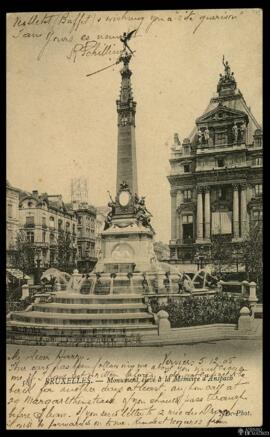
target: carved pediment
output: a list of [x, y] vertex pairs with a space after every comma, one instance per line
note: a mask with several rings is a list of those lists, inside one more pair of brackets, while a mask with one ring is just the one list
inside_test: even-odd
[[196, 124], [198, 125], [202, 125], [210, 123], [223, 123], [224, 121], [228, 122], [237, 121], [241, 122], [244, 121], [248, 124], [248, 117], [246, 113], [242, 111], [234, 109], [229, 108], [221, 104], [220, 103], [217, 107], [207, 113], [196, 119]]
[[193, 212], [195, 210], [195, 206], [194, 202], [187, 202], [180, 204], [177, 208], [177, 212], [180, 213], [183, 211], [188, 212]]

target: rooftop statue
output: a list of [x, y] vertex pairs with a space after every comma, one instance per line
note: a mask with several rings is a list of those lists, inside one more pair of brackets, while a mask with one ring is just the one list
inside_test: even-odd
[[221, 89], [223, 84], [234, 83], [235, 83], [234, 72], [231, 72], [231, 69], [229, 64], [228, 61], [225, 61], [225, 58], [223, 54], [222, 62], [224, 67], [224, 75], [220, 74], [219, 80], [217, 88], [218, 93]]
[[175, 133], [174, 136], [174, 145], [179, 146], [181, 145], [181, 141], [180, 141], [178, 133]]
[[137, 29], [134, 29], [134, 30], [128, 33], [124, 32], [122, 36], [120, 36], [120, 40], [124, 45], [124, 50], [128, 49], [131, 54], [135, 53], [133, 52], [135, 51], [132, 51], [127, 42], [128, 41], [129, 41], [134, 32], [136, 32]]
[[[86, 75], [88, 77], [101, 72], [118, 64], [122, 61], [128, 63], [131, 57], [134, 53], [136, 51], [132, 51], [127, 42], [137, 30], [138, 29], [134, 29], [134, 30], [128, 33], [124, 32], [122, 36], [120, 36], [120, 40], [124, 45], [124, 47], [119, 58], [112, 64], [100, 69]], [[127, 50], [127, 48], [130, 53], [129, 55], [127, 51]]]
[[225, 73], [225, 77], [226, 79], [231, 77], [231, 69], [227, 60], [225, 63], [225, 58], [223, 54], [223, 57], [222, 62], [224, 67]]

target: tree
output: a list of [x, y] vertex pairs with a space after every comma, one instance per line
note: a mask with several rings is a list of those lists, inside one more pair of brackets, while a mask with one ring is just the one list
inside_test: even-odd
[[26, 273], [30, 273], [34, 270], [35, 266], [35, 251], [33, 243], [32, 243], [27, 240], [26, 231], [20, 230], [17, 234], [16, 238], [14, 263], [14, 267], [19, 269]]
[[210, 252], [211, 263], [214, 269], [217, 274], [222, 275], [223, 272], [227, 272], [232, 270], [234, 265], [235, 265], [235, 261], [233, 253], [233, 246], [226, 236], [222, 235], [218, 235], [213, 238], [212, 241]]
[[261, 225], [257, 222], [255, 225], [251, 225], [247, 238], [241, 242], [235, 243], [231, 243], [223, 236], [216, 237], [212, 242], [211, 251], [211, 263], [218, 274], [222, 275], [222, 272], [229, 272], [235, 269], [236, 265], [238, 272], [238, 263], [245, 266], [245, 271], [248, 281], [255, 281], [257, 284], [257, 294], [260, 301], [262, 297], [263, 279], [263, 238]]
[[256, 224], [251, 226], [248, 238], [244, 241], [242, 250], [243, 252], [243, 261], [245, 264], [245, 268], [247, 273], [247, 277], [249, 281], [255, 281], [257, 284], [257, 293], [260, 301], [262, 297], [263, 279], [263, 236], [261, 224], [257, 222]]
[[63, 269], [65, 271], [69, 269], [70, 265], [72, 252], [73, 252], [72, 248], [72, 244], [71, 235], [69, 232], [60, 231], [58, 237], [57, 243], [57, 247], [58, 259], [57, 258], [59, 268]]

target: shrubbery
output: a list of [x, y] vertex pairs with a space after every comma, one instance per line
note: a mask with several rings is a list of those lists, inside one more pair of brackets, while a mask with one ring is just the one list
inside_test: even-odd
[[241, 297], [232, 297], [219, 293], [212, 296], [206, 296], [194, 297], [196, 296], [183, 297], [177, 302], [158, 305], [156, 297], [150, 301], [153, 312], [157, 313], [161, 309], [168, 312], [172, 328], [220, 323], [229, 323], [234, 324], [238, 321], [240, 310], [243, 306], [249, 306], [246, 300]]

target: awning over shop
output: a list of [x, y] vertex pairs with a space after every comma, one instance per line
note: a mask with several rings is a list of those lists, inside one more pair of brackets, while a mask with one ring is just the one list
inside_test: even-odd
[[12, 276], [17, 279], [22, 279], [29, 280], [31, 279], [28, 275], [24, 274], [21, 270], [17, 269], [6, 269], [7, 274], [11, 275]]

